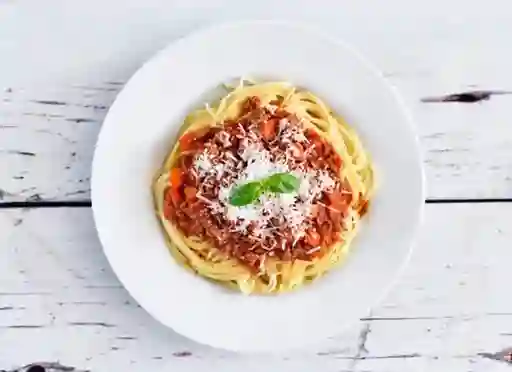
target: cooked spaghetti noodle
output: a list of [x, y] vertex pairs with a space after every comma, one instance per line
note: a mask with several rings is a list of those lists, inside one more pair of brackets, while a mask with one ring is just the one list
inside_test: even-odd
[[[355, 132], [314, 94], [283, 82], [253, 83], [242, 81], [214, 105], [193, 112], [185, 118], [179, 138], [154, 180], [152, 187], [157, 215], [162, 225], [170, 251], [180, 264], [206, 278], [247, 293], [275, 293], [289, 291], [313, 281], [343, 261], [358, 230], [361, 218], [366, 211], [374, 184], [372, 163]], [[301, 185], [291, 193], [264, 192], [255, 196], [252, 204], [238, 206], [229, 204], [235, 189], [248, 183], [255, 185], [273, 174], [291, 174]]]

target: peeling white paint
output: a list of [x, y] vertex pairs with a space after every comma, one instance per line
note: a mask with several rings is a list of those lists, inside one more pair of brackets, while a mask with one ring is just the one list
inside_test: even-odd
[[[512, 89], [512, 54], [506, 47], [511, 30], [512, 4], [507, 0], [469, 1], [465, 0], [416, 2], [403, 0], [389, 0], [377, 7], [357, 0], [318, 0], [313, 4], [305, 0], [259, 1], [257, 5], [237, 0], [171, 0], [81, 1], [51, 0], [47, 2], [0, 2], [0, 50], [0, 203], [29, 200], [89, 200], [90, 164], [95, 140], [105, 114], [126, 80], [148, 57], [174, 39], [210, 22], [266, 18], [287, 19], [312, 24], [353, 44], [383, 71], [386, 78], [399, 88], [418, 125], [426, 169], [429, 198], [512, 198], [512, 121], [509, 95], [497, 95], [478, 103], [423, 103], [422, 98], [471, 91]], [[512, 203], [428, 205], [425, 227], [407, 273], [383, 303], [352, 329], [308, 350], [277, 355], [239, 355], [196, 344], [161, 326], [132, 300], [114, 276], [103, 255], [95, 233], [89, 209], [0, 209], [0, 372], [26, 372], [30, 365], [39, 364], [49, 372], [223, 371], [350, 372], [508, 372], [512, 366], [506, 361], [512, 342], [512, 302], [506, 288], [512, 260], [510, 219]]]
[[[63, 1], [53, 0], [54, 6], [48, 7], [39, 2], [27, 3], [7, 2], [0, 27], [0, 33], [9, 43], [1, 43], [2, 66], [0, 76], [0, 149], [34, 153], [35, 157], [15, 153], [0, 154], [0, 185], [5, 200], [17, 201], [31, 198], [77, 200], [89, 199], [90, 168], [95, 140], [105, 113], [124, 83], [147, 58], [174, 39], [202, 25], [220, 21], [265, 18], [283, 18], [314, 25], [353, 44], [381, 69], [388, 80], [399, 88], [418, 126], [424, 152], [429, 198], [495, 198], [512, 196], [512, 137], [510, 104], [512, 95], [497, 95], [484, 102], [469, 104], [420, 102], [425, 97], [480, 90], [505, 91], [512, 89], [512, 54], [506, 48], [512, 14], [512, 4], [506, 0], [493, 0], [468, 4], [466, 0], [415, 2], [400, 0], [390, 0], [378, 10], [355, 0], [321, 0], [313, 6], [308, 0], [260, 1], [256, 7], [236, 0], [185, 1], [181, 0], [119, 1], [104, 2], [99, 0], [85, 1], [71, 7]], [[37, 68], [34, 67], [33, 55], [37, 55]]]
[[[176, 334], [155, 321], [129, 297], [109, 268], [96, 236], [90, 208], [69, 208], [18, 210], [0, 210], [0, 231], [8, 232], [0, 236], [0, 305], [0, 313], [0, 368], [9, 368], [39, 361], [58, 361], [63, 364], [95, 372], [157, 370], [161, 369], [235, 372], [241, 370], [249, 372], [265, 370], [296, 371], [334, 371], [408, 372], [416, 370], [466, 372], [471, 368], [475, 371], [499, 371], [509, 365], [484, 356], [497, 353], [512, 345], [512, 304], [503, 287], [512, 257], [509, 243], [512, 238], [512, 227], [508, 221], [512, 210], [511, 203], [479, 204], [427, 204], [425, 223], [409, 267], [403, 277], [383, 303], [361, 322], [346, 332], [305, 351], [266, 356], [250, 355], [244, 356], [199, 345]], [[25, 221], [14, 229], [13, 224], [21, 215]]]

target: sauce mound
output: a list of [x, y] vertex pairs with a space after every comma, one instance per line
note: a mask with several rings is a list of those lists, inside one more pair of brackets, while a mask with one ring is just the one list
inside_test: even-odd
[[[169, 175], [170, 182], [165, 192], [164, 203], [164, 217], [170, 221], [186, 236], [194, 236], [211, 244], [225, 254], [256, 271], [270, 258], [286, 261], [301, 260], [310, 261], [327, 253], [332, 244], [340, 241], [343, 224], [353, 195], [347, 182], [341, 178], [342, 160], [330, 144], [310, 128], [306, 128], [298, 117], [282, 108], [279, 99], [262, 106], [258, 97], [250, 97], [243, 103], [239, 117], [199, 130], [186, 132], [180, 139], [179, 156]], [[235, 188], [250, 182], [258, 181], [277, 173], [290, 173], [299, 180], [299, 187], [295, 192], [275, 194], [263, 193], [251, 204], [240, 206], [230, 205], [230, 196]]]

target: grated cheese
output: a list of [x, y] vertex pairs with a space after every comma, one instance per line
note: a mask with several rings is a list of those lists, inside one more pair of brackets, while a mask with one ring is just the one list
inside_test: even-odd
[[[275, 223], [284, 224], [291, 229], [295, 243], [303, 236], [308, 227], [307, 220], [311, 216], [313, 203], [325, 191], [331, 190], [336, 184], [327, 171], [323, 170], [305, 170], [303, 166], [294, 166], [293, 171], [288, 164], [294, 164], [294, 159], [288, 150], [274, 157], [264, 146], [261, 137], [257, 136], [252, 130], [248, 130], [245, 136], [240, 140], [240, 147], [236, 155], [229, 151], [220, 156], [214, 156], [206, 149], [195, 157], [193, 167], [203, 185], [211, 187], [215, 184], [220, 184], [216, 200], [210, 200], [202, 197], [212, 213], [220, 215], [231, 222], [231, 229], [236, 232], [247, 233], [256, 238], [271, 238], [273, 233], [277, 233]], [[268, 193], [261, 195], [255, 203], [249, 205], [237, 207], [230, 204], [229, 199], [233, 189], [248, 182], [261, 180], [277, 173], [289, 173], [297, 177], [300, 183], [297, 192], [280, 194]], [[308, 141], [302, 130], [295, 126], [291, 126], [286, 118], [279, 121], [278, 141], [284, 145]], [[217, 135], [222, 145], [226, 147], [232, 146], [228, 133], [221, 131]]]
[[210, 172], [212, 168], [213, 165], [210, 160], [206, 151], [205, 149], [204, 151], [197, 156], [196, 156], [193, 167], [195, 168], [200, 175], [200, 176], [206, 172]]

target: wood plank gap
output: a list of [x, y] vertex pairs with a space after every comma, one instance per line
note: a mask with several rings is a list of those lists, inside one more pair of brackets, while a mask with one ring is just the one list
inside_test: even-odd
[[454, 199], [446, 198], [447, 199], [441, 198], [443, 199], [426, 199], [426, 204], [450, 204], [473, 203], [508, 203], [512, 202], [512, 198], [474, 198], [464, 199], [452, 198]]
[[0, 203], [0, 209], [14, 209], [19, 208], [23, 209], [42, 208], [74, 208], [76, 207], [81, 208], [85, 207], [87, 208], [91, 207], [91, 200], [63, 201], [48, 201], [42, 200], [40, 201], [28, 201], [12, 202], [8, 202]]
[[[0, 209], [14, 209], [18, 208], [22, 209], [43, 208], [91, 208], [91, 200], [63, 201], [40, 200], [37, 201], [0, 202]], [[512, 203], [512, 198], [473, 198], [469, 199], [426, 199], [425, 204], [456, 204], [479, 203]]]

